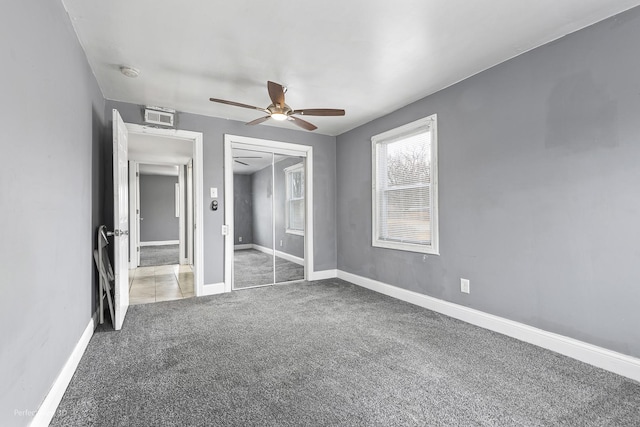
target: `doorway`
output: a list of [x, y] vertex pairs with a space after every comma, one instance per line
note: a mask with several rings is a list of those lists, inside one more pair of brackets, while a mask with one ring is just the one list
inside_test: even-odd
[[126, 124], [129, 131], [130, 241], [129, 299], [131, 304], [142, 304], [188, 298], [198, 295], [198, 241], [201, 237], [197, 231], [198, 217], [197, 202], [202, 203], [202, 197], [197, 197], [196, 188], [200, 187], [195, 176], [197, 172], [198, 156], [197, 139], [181, 133], [194, 134], [190, 132], [151, 128]]
[[243, 137], [225, 135], [225, 221], [228, 227], [225, 246], [225, 290], [227, 291], [294, 282], [308, 279], [313, 260], [312, 175], [312, 147], [294, 144]]
[[[130, 252], [129, 295], [131, 304], [142, 304], [186, 298], [194, 296], [194, 285], [192, 264], [188, 262], [186, 251], [187, 237], [193, 234], [193, 230], [186, 227], [187, 204], [186, 165], [150, 163], [141, 161], [149, 152], [135, 152], [139, 142], [135, 135], [130, 138], [129, 147], [133, 154], [129, 163], [131, 172], [129, 183], [129, 191], [131, 203], [130, 215], [131, 223], [130, 241], [132, 246]], [[180, 156], [174, 151], [170, 153], [165, 152], [166, 160], [185, 161], [192, 155], [190, 144], [180, 140], [179, 144], [186, 146]], [[161, 154], [154, 151], [155, 156]]]

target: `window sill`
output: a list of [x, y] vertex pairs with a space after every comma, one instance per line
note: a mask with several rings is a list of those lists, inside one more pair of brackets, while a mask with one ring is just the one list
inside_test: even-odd
[[373, 241], [372, 246], [376, 247], [399, 250], [417, 253], [432, 255], [440, 255], [438, 248], [433, 246], [434, 245], [429, 246], [414, 244], [383, 241]]

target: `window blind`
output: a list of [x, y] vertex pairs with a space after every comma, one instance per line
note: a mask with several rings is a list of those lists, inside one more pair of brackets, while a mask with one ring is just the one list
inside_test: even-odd
[[376, 145], [376, 197], [377, 239], [381, 241], [426, 245], [432, 245], [432, 202], [431, 151], [432, 136], [428, 125], [424, 125], [416, 129], [379, 141]]

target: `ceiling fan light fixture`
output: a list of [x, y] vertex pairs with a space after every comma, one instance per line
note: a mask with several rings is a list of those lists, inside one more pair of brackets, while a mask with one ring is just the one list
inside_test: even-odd
[[271, 116], [271, 118], [278, 121], [282, 121], [286, 120], [288, 116], [286, 114], [280, 113], [272, 113]]

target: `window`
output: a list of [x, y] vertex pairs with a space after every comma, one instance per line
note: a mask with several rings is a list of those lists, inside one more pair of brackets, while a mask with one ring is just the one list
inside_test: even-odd
[[438, 242], [437, 181], [437, 153], [436, 114], [372, 137], [373, 170], [372, 241], [373, 246], [431, 254], [439, 254]]
[[304, 167], [302, 162], [285, 169], [286, 181], [286, 204], [285, 208], [286, 216], [286, 233], [300, 235], [304, 235], [305, 213], [305, 199], [304, 190], [305, 186]]

